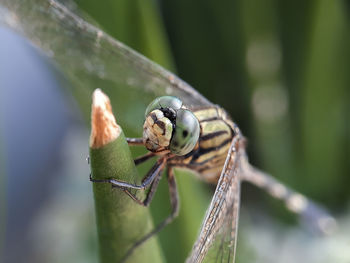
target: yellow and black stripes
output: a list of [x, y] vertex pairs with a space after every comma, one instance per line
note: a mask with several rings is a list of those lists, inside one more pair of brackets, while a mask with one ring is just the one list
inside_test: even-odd
[[184, 156], [173, 158], [171, 161], [174, 165], [188, 168], [197, 172], [201, 178], [209, 182], [215, 183], [220, 175], [220, 172], [225, 161], [228, 150], [230, 147], [234, 133], [234, 124], [223, 109], [216, 107], [201, 109], [192, 111], [199, 121], [200, 127], [200, 134], [198, 142], [195, 148], [191, 152]]

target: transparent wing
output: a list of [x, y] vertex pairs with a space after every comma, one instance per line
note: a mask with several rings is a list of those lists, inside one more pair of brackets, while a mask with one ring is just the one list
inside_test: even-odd
[[217, 186], [216, 190], [201, 227], [200, 233], [194, 246], [190, 256], [187, 260], [188, 263], [209, 262], [234, 262], [239, 211], [240, 195], [240, 182], [238, 173], [239, 171], [237, 146], [239, 142], [239, 139], [237, 135], [233, 140], [233, 141]]
[[[186, 83], [168, 71], [114, 39], [96, 27], [90, 24], [79, 17], [55, 0], [35, 0], [30, 1], [14, 0], [1, 0], [0, 7], [0, 22], [16, 30], [28, 39], [43, 52], [51, 58], [69, 81], [70, 87], [75, 95], [79, 95], [80, 103], [90, 102], [91, 92], [98, 87], [103, 89], [106, 93], [113, 96], [113, 107], [114, 111], [129, 113], [121, 115], [118, 122], [131, 128], [139, 128], [143, 121], [143, 114], [146, 107], [156, 96], [165, 95], [179, 96], [188, 107], [212, 105], [209, 101]], [[89, 117], [89, 112], [85, 112], [86, 116]]]
[[225, 211], [224, 218], [220, 228], [217, 233], [215, 238], [204, 259], [203, 262], [212, 263], [227, 263], [231, 263], [235, 261], [236, 238], [238, 230], [237, 226], [239, 215], [240, 193], [240, 183], [237, 183], [236, 186], [231, 189], [233, 198], [233, 203], [230, 203]]

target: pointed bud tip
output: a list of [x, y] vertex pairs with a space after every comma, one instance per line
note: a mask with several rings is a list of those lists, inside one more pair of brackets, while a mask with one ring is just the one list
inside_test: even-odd
[[101, 91], [100, 89], [96, 89], [92, 95], [92, 102], [91, 121], [91, 125], [90, 148], [98, 148], [102, 147], [112, 141], [116, 139], [119, 135], [121, 131], [120, 127], [117, 124], [114, 116], [112, 112], [112, 108], [108, 96]]

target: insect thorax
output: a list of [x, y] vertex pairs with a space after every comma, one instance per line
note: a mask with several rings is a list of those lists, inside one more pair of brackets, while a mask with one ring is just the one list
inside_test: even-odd
[[191, 169], [195, 171], [201, 179], [211, 183], [216, 183], [219, 177], [234, 135], [234, 124], [226, 112], [221, 108], [217, 106], [208, 108], [204, 108], [193, 110], [194, 115], [198, 118], [200, 126], [200, 134], [198, 142], [194, 149], [185, 156], [175, 157], [169, 162], [175, 166]]

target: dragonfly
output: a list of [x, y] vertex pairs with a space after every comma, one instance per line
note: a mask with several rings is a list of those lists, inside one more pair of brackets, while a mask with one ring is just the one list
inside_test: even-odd
[[[81, 101], [90, 101], [91, 92], [98, 86], [117, 94], [124, 94], [128, 90], [128, 101], [137, 101], [137, 104], [125, 103], [125, 96], [115, 96], [113, 108], [120, 112], [129, 112], [133, 118], [120, 116], [119, 123], [135, 130], [142, 129], [145, 108], [153, 99], [163, 96], [172, 96], [181, 102], [181, 106], [161, 102], [159, 98], [151, 104], [146, 115], [147, 124], [144, 139], [128, 139], [131, 145], [144, 145], [151, 151], [146, 156], [136, 159], [136, 163], [140, 163], [155, 155], [159, 158], [144, 180], [151, 189], [145, 200], [138, 200], [130, 191], [126, 191], [129, 196], [142, 205], [148, 205], [158, 184], [160, 172], [167, 166], [172, 212], [170, 216], [132, 248], [131, 252], [173, 220], [179, 211], [173, 168], [189, 168], [205, 181], [216, 184], [216, 189], [201, 226], [198, 237], [187, 260], [188, 263], [201, 262], [210, 255], [214, 255], [216, 262], [234, 262], [237, 236], [240, 199], [240, 187], [242, 182], [247, 181], [265, 190], [274, 197], [283, 201], [289, 209], [311, 220], [322, 231], [326, 233], [335, 220], [319, 206], [286, 186], [273, 177], [257, 169], [250, 164], [246, 152], [245, 138], [239, 128], [223, 108], [212, 103], [191, 86], [170, 72], [146, 58], [110, 36], [97, 27], [87, 22], [59, 2], [52, 0], [36, 0], [34, 4], [29, 1], [12, 0], [2, 2], [4, 15], [0, 17], [1, 22], [22, 34], [43, 52], [48, 55], [63, 72], [74, 88], [73, 93], [77, 92], [81, 94]], [[147, 138], [162, 140], [150, 132], [157, 127], [151, 127], [153, 118], [148, 115], [158, 110], [158, 118], [170, 116], [170, 122], [163, 120], [175, 130], [181, 130], [175, 127], [178, 111], [186, 110], [192, 114], [198, 122], [199, 132], [189, 131], [192, 137], [185, 144], [187, 150], [182, 152], [174, 143], [174, 138], [184, 143], [184, 138], [173, 137], [173, 132], [168, 133], [167, 142], [157, 150], [154, 141], [147, 141]], [[145, 185], [122, 184], [116, 181], [108, 182], [124, 189], [131, 188], [143, 189]], [[175, 111], [176, 118], [171, 118], [169, 111]], [[211, 122], [218, 122], [209, 129]], [[157, 129], [163, 130], [160, 124]]]

